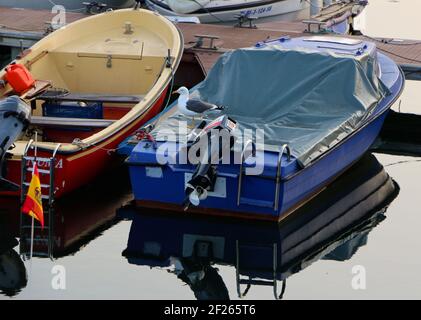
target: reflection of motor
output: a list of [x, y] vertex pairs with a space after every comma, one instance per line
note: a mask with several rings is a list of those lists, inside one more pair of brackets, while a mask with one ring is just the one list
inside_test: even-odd
[[187, 283], [194, 293], [195, 297], [199, 300], [229, 300], [229, 294], [225, 284], [222, 278], [218, 273], [218, 269], [211, 266], [210, 262], [201, 261], [191, 257], [186, 258], [173, 258], [177, 263], [180, 269], [175, 272], [177, 274], [178, 278]]
[[0, 255], [0, 292], [1, 292], [9, 296], [14, 296], [23, 288], [27, 285], [27, 277], [26, 270], [24, 264], [19, 255], [15, 250], [11, 249], [6, 252]]
[[14, 191], [19, 190], [19, 187], [13, 183], [3, 178], [4, 173], [3, 163], [7, 152], [12, 145], [29, 123], [31, 108], [22, 100], [16, 96], [12, 96], [0, 101], [0, 175], [0, 191]]
[[[199, 205], [201, 201], [206, 199], [208, 195], [208, 191], [213, 191], [217, 177], [217, 165], [222, 159], [224, 154], [223, 149], [228, 145], [223, 141], [225, 137], [229, 137], [229, 150], [231, 150], [234, 144], [235, 140], [234, 136], [230, 133], [237, 127], [236, 122], [224, 115], [218, 118], [205, 126], [203, 122], [197, 127], [202, 131], [195, 137], [195, 141], [190, 144], [190, 148], [205, 141], [208, 145], [204, 146], [204, 153], [200, 155], [200, 160], [192, 176], [191, 180], [187, 182], [185, 190], [186, 197], [183, 203], [186, 210], [192, 203], [195, 207]], [[192, 131], [194, 132], [198, 130], [197, 129]], [[203, 140], [204, 136], [207, 139]]]
[[0, 221], [0, 294], [3, 293], [10, 296], [13, 296], [18, 293], [21, 289], [27, 285], [27, 276], [25, 266], [18, 253], [13, 249], [18, 243], [16, 239], [9, 233], [10, 227], [3, 224], [3, 221]]
[[[188, 284], [193, 291], [195, 296], [199, 300], [229, 300], [229, 294], [222, 278], [218, 273], [218, 269], [212, 266], [212, 265], [216, 258], [214, 255], [214, 243], [211, 241], [197, 239], [195, 240], [192, 248], [191, 255], [186, 254], [184, 257], [172, 257], [171, 260], [175, 267], [174, 273], [177, 274], [178, 278]], [[183, 242], [183, 249], [188, 247], [187, 242]]]

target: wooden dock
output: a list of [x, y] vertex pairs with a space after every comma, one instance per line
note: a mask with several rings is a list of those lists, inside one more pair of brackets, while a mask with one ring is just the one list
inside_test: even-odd
[[[258, 25], [256, 29], [248, 28], [238, 28], [230, 26], [218, 25], [203, 25], [180, 24], [178, 25], [184, 36], [187, 52], [194, 52], [201, 62], [205, 70], [209, 70], [220, 55], [228, 50], [244, 47], [253, 46], [258, 42], [287, 36], [292, 37], [308, 36], [312, 34], [306, 32], [306, 25], [300, 22], [277, 22]], [[387, 39], [372, 38], [363, 36], [359, 36], [371, 41], [375, 41], [379, 51], [384, 53], [389, 56], [404, 69], [408, 79], [417, 80], [421, 80], [421, 41], [415, 40]], [[204, 40], [204, 44], [200, 47], [195, 46], [198, 39], [197, 35], [209, 35], [214, 37], [213, 48], [208, 47], [209, 41]]]
[[[287, 22], [283, 21], [258, 24], [256, 20], [256, 28], [237, 27], [225, 25], [179, 23], [178, 26], [184, 35], [186, 54], [194, 54], [202, 65], [204, 70], [208, 72], [220, 55], [229, 50], [244, 47], [253, 46], [258, 42], [287, 36], [291, 37], [308, 36], [307, 24], [300, 22]], [[44, 36], [48, 26], [48, 22], [52, 20], [54, 14], [47, 10], [37, 10], [4, 8], [0, 7], [0, 46], [6, 46], [13, 47], [17, 52], [22, 47], [27, 48]], [[417, 40], [387, 39], [376, 39], [360, 36], [376, 42], [379, 50], [386, 54], [403, 67], [408, 79], [421, 80], [421, 41]], [[326, 21], [342, 13], [344, 9], [349, 10], [349, 6], [338, 11], [338, 3], [335, 7], [327, 8], [323, 15], [312, 17], [322, 21]], [[67, 23], [86, 17], [86, 14], [76, 13], [66, 13]]]
[[[10, 47], [12, 52], [12, 57], [15, 57], [20, 52], [22, 47], [27, 48], [31, 46], [47, 34], [50, 30], [51, 22], [55, 15], [51, 11], [45, 10], [35, 10], [16, 8], [12, 8], [0, 7], [0, 46]], [[66, 23], [70, 23], [87, 16], [85, 14], [69, 12], [71, 13], [66, 13]]]

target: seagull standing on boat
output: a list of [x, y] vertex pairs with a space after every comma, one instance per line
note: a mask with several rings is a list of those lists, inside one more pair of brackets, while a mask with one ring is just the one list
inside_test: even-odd
[[177, 102], [178, 110], [185, 115], [194, 117], [200, 115], [204, 114], [206, 112], [216, 110], [222, 111], [224, 107], [209, 103], [201, 100], [195, 99], [189, 99], [189, 90], [185, 87], [181, 87], [172, 93], [177, 93], [180, 95]]

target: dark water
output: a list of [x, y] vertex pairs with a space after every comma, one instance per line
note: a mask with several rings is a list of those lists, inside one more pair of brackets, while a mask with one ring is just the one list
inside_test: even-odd
[[[420, 219], [415, 205], [416, 181], [413, 176], [420, 173], [418, 158], [377, 155], [375, 157], [367, 157], [357, 164], [358, 170], [353, 169], [340, 179], [326, 192], [317, 197], [307, 209], [291, 219], [288, 226], [277, 227], [272, 224], [250, 224], [218, 219], [188, 218], [154, 212], [144, 212], [133, 221], [132, 246], [140, 251], [145, 249], [144, 241], [157, 243], [170, 254], [175, 256], [171, 260], [139, 257], [128, 260], [121, 255], [127, 246], [132, 221], [113, 221], [113, 214], [117, 208], [129, 201], [131, 197], [123, 182], [119, 187], [108, 190], [113, 196], [102, 197], [107, 207], [98, 212], [92, 208], [81, 213], [76, 202], [84, 200], [84, 207], [97, 203], [99, 198], [90, 201], [82, 196], [75, 198], [72, 210], [63, 214], [67, 229], [59, 231], [61, 237], [70, 239], [72, 234], [83, 233], [89, 220], [103, 221], [104, 225], [71, 247], [70, 254], [52, 261], [44, 258], [34, 258], [31, 262], [25, 261], [28, 284], [11, 299], [99, 299], [103, 298], [122, 299], [192, 299], [210, 296], [237, 299], [235, 263], [232, 249], [236, 239], [257, 246], [265, 244], [268, 249], [273, 242], [285, 247], [284, 260], [291, 259], [291, 264], [285, 266], [284, 273], [279, 277], [288, 277], [284, 299], [375, 298], [420, 298], [419, 288], [421, 281], [419, 275], [420, 261], [416, 255], [420, 245], [418, 234]], [[192, 246], [189, 235], [225, 238], [225, 258], [217, 263], [198, 260], [179, 259], [183, 251]], [[55, 265], [65, 266], [66, 275], [66, 290], [53, 290], [51, 283], [53, 278], [52, 269]], [[353, 270], [357, 266], [364, 266], [366, 274], [366, 290], [356, 290], [352, 288]], [[246, 299], [274, 299], [271, 287], [252, 286]], [[184, 275], [193, 271], [204, 271], [207, 276], [204, 283], [195, 286], [181, 274], [174, 271], [181, 266], [185, 269]], [[295, 236], [297, 242], [292, 246], [286, 236], [291, 234], [291, 230], [299, 230]], [[88, 189], [84, 191], [85, 197], [98, 197], [97, 191]], [[265, 270], [270, 270], [270, 250], [266, 250]], [[243, 258], [251, 258], [262, 253], [245, 252]], [[398, 197], [396, 190], [388, 174], [400, 185]], [[335, 215], [334, 223], [328, 224], [323, 217]], [[10, 299], [10, 297], [0, 295], [0, 299]]]
[[[418, 204], [419, 192], [418, 179], [421, 175], [421, 158], [375, 154], [375, 157], [366, 157], [321, 195], [283, 226], [277, 227], [271, 224], [247, 224], [224, 220], [185, 218], [146, 211], [132, 222], [115, 220], [116, 210], [129, 202], [131, 198], [127, 181], [120, 171], [108, 179], [119, 183], [107, 186], [105, 177], [83, 190], [68, 200], [60, 214], [62, 222], [59, 233], [63, 242], [73, 243], [62, 256], [53, 261], [43, 258], [35, 258], [24, 263], [28, 280], [25, 286], [18, 292], [0, 291], [0, 299], [192, 299], [208, 297], [228, 297], [237, 300], [235, 261], [234, 257], [235, 239], [257, 246], [277, 243], [285, 260], [280, 262], [281, 278], [288, 277], [284, 299], [421, 299], [421, 277], [419, 273], [421, 260], [417, 253], [421, 250], [419, 234], [421, 223]], [[383, 24], [390, 31], [394, 24], [399, 32], [393, 35], [421, 39], [419, 23], [406, 21], [405, 16], [413, 14], [412, 0], [393, 2], [385, 0], [372, 0], [362, 21], [364, 32], [378, 36], [388, 36], [381, 33]], [[220, 254], [218, 242], [223, 237], [225, 250], [224, 259], [183, 259], [179, 256], [193, 247], [194, 238], [213, 239], [214, 255]], [[417, 112], [419, 97], [418, 83], [409, 81], [401, 100], [401, 111]], [[132, 224], [131, 244], [138, 252], [145, 251], [151, 254], [157, 247], [161, 247], [161, 261], [152, 255], [127, 259], [121, 255], [127, 247]], [[64, 267], [66, 272], [66, 290], [54, 290], [52, 268], [58, 265]], [[253, 286], [245, 299], [273, 299], [272, 288]], [[366, 288], [357, 290], [353, 287], [354, 270], [365, 270]], [[19, 215], [13, 211], [11, 215], [1, 211], [0, 225], [15, 224]], [[263, 272], [271, 269], [267, 249], [259, 261], [266, 262]], [[397, 6], [401, 9], [399, 17], [402, 21], [393, 20], [389, 15]], [[246, 260], [263, 254], [250, 251], [241, 256]], [[0, 287], [5, 283], [4, 270], [0, 268]], [[334, 217], [334, 223], [325, 222], [326, 212]], [[195, 275], [204, 276], [201, 281], [194, 280]]]

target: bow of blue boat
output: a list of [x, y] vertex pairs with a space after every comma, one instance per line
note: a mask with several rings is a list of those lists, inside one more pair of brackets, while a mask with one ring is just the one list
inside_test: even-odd
[[[233, 87], [232, 79], [246, 76], [255, 62], [257, 68], [269, 68], [279, 57], [293, 51], [295, 65], [288, 71], [297, 70], [297, 74], [308, 74], [309, 80], [300, 78], [297, 88], [308, 90], [300, 94], [312, 94], [321, 101], [311, 101], [316, 107], [318, 114], [312, 118], [313, 107], [299, 108], [279, 121], [283, 123], [277, 127], [272, 136], [272, 147], [256, 151], [256, 157], [263, 152], [264, 166], [259, 174], [247, 174], [247, 169], [253, 167], [242, 159], [246, 149], [245, 142], [238, 152], [241, 159], [240, 163], [219, 164], [216, 168], [216, 177], [197, 205], [189, 205], [187, 211], [193, 212], [270, 220], [281, 220], [313, 197], [361, 157], [370, 147], [378, 135], [389, 109], [399, 96], [404, 86], [404, 78], [400, 69], [391, 59], [377, 51], [373, 43], [361, 40], [332, 37], [308, 37], [293, 39], [283, 38], [273, 41], [259, 43], [248, 51], [236, 52], [246, 58], [234, 61], [246, 61], [244, 68], [230, 68], [229, 62], [232, 56], [226, 55], [219, 59], [207, 79], [191, 90], [214, 103], [235, 102], [235, 93], [220, 95], [224, 84]], [[133, 138], [124, 142], [120, 147], [120, 153], [127, 155], [133, 190], [137, 205], [156, 208], [186, 210], [186, 188], [197, 170], [197, 164], [181, 164], [177, 161], [171, 164], [160, 165], [159, 154], [177, 159], [184, 144], [176, 140], [151, 141], [143, 135], [140, 142]], [[263, 100], [271, 107], [270, 95], [283, 88], [272, 81], [274, 86], [260, 78], [261, 82], [238, 82], [242, 90], [251, 90], [252, 86], [257, 86], [262, 95], [267, 93], [270, 97]], [[250, 112], [250, 121], [236, 110], [228, 109], [227, 116], [239, 121], [241, 127], [258, 129], [259, 125], [267, 129], [266, 123], [251, 125], [253, 112], [257, 113], [267, 105], [255, 105], [255, 110]], [[352, 109], [358, 103], [368, 108], [361, 113], [358, 108], [351, 113], [346, 109], [347, 120], [336, 115], [342, 111], [339, 106], [333, 111], [327, 107], [323, 110], [323, 98], [330, 104], [337, 99], [339, 105], [348, 99]], [[155, 131], [160, 128], [172, 128], [171, 120], [177, 119], [175, 103], [157, 118], [150, 121], [156, 125]], [[337, 86], [326, 88], [316, 83], [330, 79], [331, 86], [335, 79], [331, 73], [339, 73]], [[261, 54], [267, 54], [268, 67], [251, 58]], [[311, 129], [300, 136], [293, 133], [298, 126], [300, 130]], [[329, 118], [332, 111], [337, 117], [334, 127]], [[312, 124], [323, 117], [323, 112], [328, 116], [318, 124]], [[284, 143], [284, 136], [288, 136], [291, 144]], [[285, 90], [295, 90], [294, 83]], [[272, 116], [274, 112], [265, 115], [265, 120]], [[303, 121], [294, 128], [296, 120]], [[159, 147], [166, 143], [166, 151]], [[294, 74], [287, 74], [290, 78], [294, 80]], [[221, 78], [215, 77], [219, 70]]]

